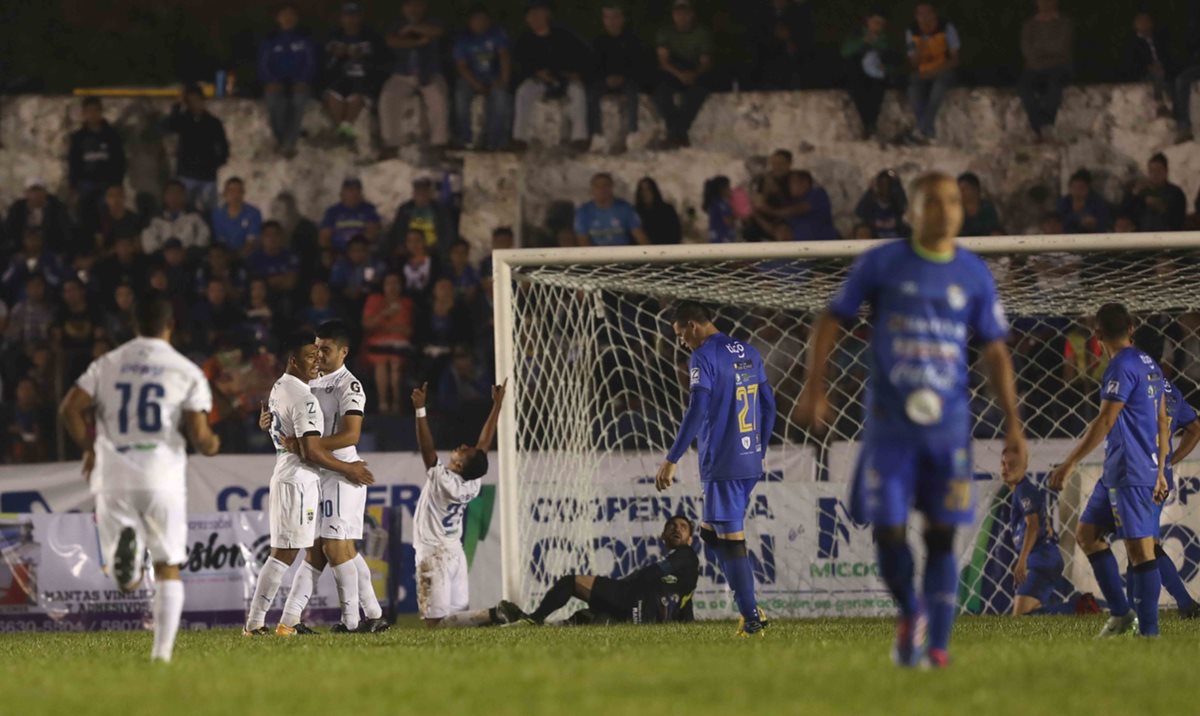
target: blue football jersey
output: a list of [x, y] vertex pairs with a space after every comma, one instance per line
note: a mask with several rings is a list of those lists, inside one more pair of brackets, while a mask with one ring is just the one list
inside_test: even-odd
[[[1163, 398], [1166, 402], [1166, 407], [1170, 422], [1169, 431], [1172, 437], [1179, 430], [1194, 422], [1197, 418], [1197, 413], [1184, 397], [1181, 391], [1168, 380], [1164, 380], [1163, 389]], [[1171, 464], [1174, 452], [1174, 443], [1173, 438], [1169, 445], [1168, 457], [1165, 474], [1169, 489], [1174, 490], [1173, 470]]]
[[1106, 439], [1103, 480], [1106, 487], [1144, 486], [1153, 487], [1157, 479], [1158, 453], [1157, 443], [1159, 402], [1164, 393], [1164, 379], [1161, 369], [1150, 356], [1132, 345], [1123, 349], [1112, 358], [1101, 380], [1101, 400], [1125, 403]]
[[855, 317], [864, 301], [869, 307], [872, 333], [869, 350], [870, 375], [866, 400], [868, 434], [879, 437], [944, 437], [957, 442], [970, 437], [971, 423], [967, 345], [971, 337], [986, 343], [1007, 338], [1008, 324], [990, 271], [979, 257], [960, 246], [947, 262], [924, 257], [906, 240], [897, 240], [868, 251], [858, 259], [842, 287], [829, 306], [831, 314], [844, 321]]
[[[1033, 552], [1046, 547], [1056, 545], [1058, 542], [1045, 493], [1028, 478], [1021, 481], [1012, 491], [1011, 504], [1011, 525], [1014, 547], [1019, 552], [1024, 545], [1025, 539], [1032, 538], [1036, 540], [1033, 547]], [[1037, 535], [1026, 535], [1026, 517], [1031, 514], [1038, 516], [1040, 529]]]
[[692, 355], [689, 361], [690, 390], [709, 392], [709, 409], [698, 434], [699, 468], [702, 481], [708, 481], [756, 478], [762, 476], [765, 447], [761, 433], [763, 425], [762, 392], [770, 390], [760, 354], [754, 347], [719, 332], [708, 338]]

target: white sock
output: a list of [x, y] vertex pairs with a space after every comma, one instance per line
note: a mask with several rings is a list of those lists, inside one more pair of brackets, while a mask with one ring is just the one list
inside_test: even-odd
[[182, 582], [177, 579], [165, 579], [159, 581], [153, 598], [152, 609], [154, 624], [153, 628], [154, 636], [152, 659], [159, 659], [167, 663], [171, 660], [176, 636], [179, 627], [184, 600], [184, 590]]
[[360, 553], [356, 555], [353, 562], [357, 570], [358, 578], [359, 599], [366, 619], [377, 619], [382, 618], [382, 609], [375, 593], [370, 567]]
[[359, 622], [359, 591], [358, 572], [353, 561], [347, 561], [332, 567], [341, 608], [342, 624], [351, 631], [357, 629]]
[[254, 595], [249, 606], [249, 611], [246, 628], [249, 632], [264, 626], [266, 615], [272, 604], [279, 588], [284, 574], [289, 565], [273, 557], [269, 557], [259, 573]]
[[306, 560], [297, 570], [286, 602], [284, 606], [280, 624], [290, 627], [295, 627], [301, 620], [301, 616], [309, 601], [316, 582], [322, 571], [317, 569]]
[[440, 625], [446, 627], [472, 627], [485, 625], [491, 623], [490, 610], [486, 609], [469, 611], [452, 614], [443, 619]]

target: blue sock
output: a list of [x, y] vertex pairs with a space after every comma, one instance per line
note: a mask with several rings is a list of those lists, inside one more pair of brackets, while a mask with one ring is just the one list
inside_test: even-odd
[[1180, 609], [1187, 609], [1192, 607], [1195, 603], [1179, 574], [1175, 564], [1160, 546], [1156, 546], [1155, 551], [1157, 564], [1162, 586], [1174, 599]]
[[723, 549], [718, 551], [721, 558], [721, 566], [727, 581], [734, 592], [734, 598], [741, 616], [748, 622], [758, 620], [753, 570], [743, 540], [721, 540]]
[[877, 546], [881, 575], [896, 601], [902, 615], [906, 617], [913, 616], [917, 611], [917, 599], [914, 584], [914, 563], [910, 548], [905, 541], [893, 542], [880, 540]]
[[1130, 611], [1130, 605], [1122, 586], [1119, 568], [1111, 549], [1106, 548], [1087, 557], [1092, 565], [1097, 582], [1113, 616], [1123, 616]]
[[1139, 633], [1143, 636], [1155, 636], [1159, 635], [1158, 620], [1158, 603], [1161, 591], [1161, 580], [1156, 558], [1133, 567], [1132, 574], [1135, 585], [1136, 600], [1134, 606], [1139, 620]]
[[955, 556], [952, 549], [931, 549], [927, 556], [923, 587], [925, 603], [928, 614], [928, 646], [932, 649], [947, 649], [957, 610], [957, 597], [958, 573]]

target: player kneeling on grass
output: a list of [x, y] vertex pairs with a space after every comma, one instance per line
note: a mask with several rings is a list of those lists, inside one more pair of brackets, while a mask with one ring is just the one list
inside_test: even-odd
[[1050, 603], [1056, 585], [1062, 579], [1064, 564], [1045, 495], [1024, 473], [1004, 475], [1004, 481], [1012, 489], [1011, 526], [1014, 543], [1020, 550], [1013, 575], [1018, 586], [1013, 608], [1014, 616], [1026, 615]]
[[444, 466], [438, 458], [426, 414], [427, 384], [412, 391], [412, 401], [416, 412], [417, 440], [428, 478], [421, 492], [414, 514], [414, 540], [419, 611], [428, 626], [434, 628], [445, 621], [456, 626], [471, 625], [469, 615], [460, 614], [469, 606], [468, 564], [462, 547], [463, 519], [467, 505], [480, 493], [481, 481], [488, 471], [488, 451], [493, 443], [507, 382], [492, 387], [493, 406], [475, 446], [462, 445], [451, 452], [449, 464]]

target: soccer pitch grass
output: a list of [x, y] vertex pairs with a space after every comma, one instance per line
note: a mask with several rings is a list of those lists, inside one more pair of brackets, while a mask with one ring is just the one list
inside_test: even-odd
[[735, 640], [732, 622], [656, 627], [523, 628], [428, 631], [410, 623], [379, 635], [244, 638], [234, 630], [181, 633], [173, 665], [149, 663], [150, 633], [0, 634], [0, 712], [16, 715], [169, 714], [265, 715], [342, 714], [604, 714], [719, 714], [723, 716], [790, 714], [1151, 714], [1197, 713], [1194, 676], [1200, 623], [1164, 614], [1160, 640], [1092, 640], [1104, 621], [1101, 617], [962, 618], [956, 631], [950, 669], [937, 672], [901, 671], [887, 661], [893, 623], [883, 619], [776, 621], [765, 639]]

